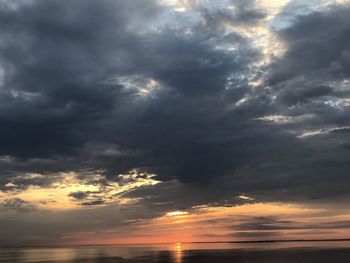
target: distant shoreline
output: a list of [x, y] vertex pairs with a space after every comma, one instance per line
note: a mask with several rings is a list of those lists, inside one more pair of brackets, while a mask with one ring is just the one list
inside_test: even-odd
[[49, 248], [70, 247], [89, 247], [98, 246], [96, 247], [105, 246], [136, 246], [163, 245], [180, 244], [178, 243], [185, 244], [221, 244], [225, 243], [230, 244], [242, 244], [265, 243], [284, 243], [307, 242], [333, 242], [350, 241], [350, 238], [345, 238], [343, 239], [302, 239], [280, 240], [259, 240], [237, 241], [218, 241], [188, 242], [184, 242], [162, 243], [148, 243], [126, 244], [84, 244], [78, 245], [80, 244], [72, 245], [10, 245], [0, 246], [0, 248]]
[[347, 239], [302, 239], [284, 240], [264, 240], [246, 241], [232, 241], [226, 243], [279, 243], [298, 242], [327, 242], [346, 241], [350, 241], [350, 238], [345, 238]]

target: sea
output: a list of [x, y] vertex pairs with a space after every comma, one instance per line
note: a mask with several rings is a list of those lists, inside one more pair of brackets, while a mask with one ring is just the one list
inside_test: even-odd
[[255, 263], [325, 263], [350, 262], [350, 241], [299, 241], [297, 242], [271, 242], [249, 243], [186, 243], [164, 244], [140, 245], [118, 245], [84, 246], [40, 247], [12, 247], [0, 248], [0, 263], [95, 263], [130, 263], [143, 262], [172, 263]]

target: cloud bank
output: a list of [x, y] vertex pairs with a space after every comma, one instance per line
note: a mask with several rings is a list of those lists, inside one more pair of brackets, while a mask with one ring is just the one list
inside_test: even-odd
[[[46, 242], [61, 236], [64, 243], [95, 231], [121, 231], [163, 216], [170, 211], [189, 211], [200, 214], [198, 207], [228, 207], [259, 203], [290, 203], [326, 209], [329, 214], [338, 214], [337, 207], [349, 201], [349, 117], [350, 95], [348, 90], [350, 70], [349, 19], [350, 8], [347, 3], [326, 4], [322, 1], [308, 1], [302, 9], [297, 1], [214, 1], [104, 1], [81, 0], [70, 2], [55, 1], [4, 1], [0, 2], [0, 207], [0, 236], [12, 236], [2, 243], [20, 244], [30, 242]], [[280, 235], [279, 230], [314, 229], [309, 226], [262, 217], [234, 228], [237, 234], [228, 236], [248, 238]], [[264, 233], [249, 231], [269, 230]]]

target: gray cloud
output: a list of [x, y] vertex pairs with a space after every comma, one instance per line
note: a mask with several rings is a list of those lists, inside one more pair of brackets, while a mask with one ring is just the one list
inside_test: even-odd
[[[344, 220], [335, 220], [332, 222], [318, 222], [317, 224], [309, 223], [303, 223], [292, 220], [286, 220], [280, 219], [275, 216], [265, 216], [263, 217], [245, 217], [247, 218], [242, 217], [240, 218], [243, 222], [239, 224], [233, 226], [233, 229], [239, 232], [242, 231], [261, 231], [262, 233], [268, 231], [291, 230], [302, 230], [312, 233], [311, 230], [315, 230], [350, 229], [350, 221]], [[313, 232], [316, 233], [316, 231]]]
[[[222, 27], [222, 23], [249, 27], [262, 21], [266, 14], [255, 6], [254, 1], [232, 1], [233, 9], [212, 10], [201, 7], [195, 10], [203, 18], [192, 26], [190, 33], [157, 21], [166, 8], [155, 1], [75, 1], [69, 4], [61, 1], [48, 0], [24, 4], [15, 9], [0, 5], [0, 93], [0, 189], [4, 191], [24, 190], [31, 186], [46, 187], [61, 179], [56, 173], [73, 171], [82, 175], [98, 171], [106, 178], [90, 184], [107, 185], [119, 174], [138, 167], [141, 171], [156, 173], [163, 184], [144, 187], [125, 193], [124, 197], [139, 198], [144, 210], [154, 209], [141, 217], [135, 209], [125, 206], [134, 213], [125, 219], [155, 217], [170, 209], [186, 209], [199, 204], [230, 205], [242, 202], [231, 198], [243, 192], [259, 201], [331, 202], [340, 198], [348, 199], [349, 143], [348, 84], [345, 80], [349, 77], [349, 9], [335, 7], [325, 11], [296, 17], [294, 24], [276, 33], [286, 46], [286, 54], [267, 66], [265, 83], [256, 89], [249, 86], [252, 64], [262, 59], [262, 52], [238, 32], [228, 32]], [[69, 197], [83, 205], [99, 205], [105, 202], [90, 192], [72, 192]], [[271, 123], [260, 119], [267, 115], [303, 116], [308, 114], [313, 118], [282, 124]], [[281, 222], [258, 222], [257, 228], [264, 227], [272, 232]], [[322, 131], [316, 136], [296, 137], [317, 130]], [[232, 51], [221, 48], [225, 43], [235, 47]], [[30, 173], [41, 173], [41, 177], [25, 177]], [[60, 226], [61, 231], [68, 231], [70, 226]], [[85, 226], [89, 230], [97, 225]]]
[[265, 18], [267, 14], [263, 10], [256, 8], [255, 4], [256, 0], [249, 0], [245, 1], [239, 0], [234, 0], [229, 2], [229, 4], [226, 8], [220, 9], [214, 11], [204, 8], [200, 9], [200, 14], [203, 19], [206, 26], [210, 28], [216, 28], [221, 26], [226, 23], [234, 26], [241, 25], [247, 25], [252, 26], [250, 25], [258, 24], [261, 20]]
[[249, 232], [239, 231], [241, 232], [236, 232], [232, 235], [235, 237], [253, 238], [256, 238], [264, 240], [265, 238], [268, 239], [275, 238], [281, 235], [279, 232], [268, 231], [252, 232], [251, 231]]
[[[76, 169], [102, 167], [109, 174], [124, 172], [135, 167], [145, 167], [158, 172], [160, 176], [190, 181], [205, 180], [213, 175], [219, 175], [233, 169], [242, 159], [241, 150], [234, 146], [236, 140], [222, 138], [230, 129], [235, 130], [240, 126], [231, 114], [226, 111], [227, 104], [242, 97], [244, 90], [225, 90], [228, 76], [233, 72], [244, 72], [249, 62], [259, 55], [254, 51], [246, 58], [224, 51], [216, 50], [203, 38], [201, 33], [188, 37], [166, 29], [159, 33], [150, 33], [146, 36], [129, 30], [130, 22], [125, 15], [132, 6], [123, 2], [104, 1], [102, 5], [92, 2], [77, 2], [66, 12], [67, 5], [52, 1], [26, 5], [15, 11], [2, 9], [2, 29], [5, 35], [10, 33], [16, 37], [4, 37], [1, 54], [5, 73], [2, 97], [5, 102], [1, 112], [3, 127], [1, 136], [2, 154], [18, 158], [24, 163], [34, 158], [55, 160], [47, 166], [42, 162], [22, 169], [49, 173], [48, 169], [59, 171]], [[162, 88], [153, 98], [138, 98], [134, 91], [126, 89], [122, 83], [107, 81], [108, 79], [134, 75], [157, 81]], [[92, 156], [96, 161], [89, 160], [89, 153], [79, 151], [87, 144], [102, 143], [117, 146], [126, 151], [134, 151], [136, 155], [128, 156]], [[161, 9], [147, 2], [138, 4], [138, 17], [146, 16]], [[225, 127], [223, 131], [212, 127], [216, 124]], [[81, 163], [81, 167], [76, 167], [76, 158]], [[23, 42], [17, 40], [17, 36], [27, 40]], [[242, 48], [242, 52], [247, 53], [250, 48]], [[222, 147], [226, 144], [233, 144], [233, 147]], [[20, 15], [22, 20], [15, 19]]]
[[14, 210], [22, 213], [23, 212], [32, 212], [37, 210], [35, 206], [30, 203], [19, 198], [13, 198], [9, 199], [5, 199], [2, 203], [1, 201], [0, 206], [1, 207], [6, 211], [7, 210]]

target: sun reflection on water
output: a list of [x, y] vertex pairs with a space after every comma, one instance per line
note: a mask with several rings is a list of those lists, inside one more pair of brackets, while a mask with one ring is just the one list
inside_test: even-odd
[[174, 259], [174, 263], [182, 263], [183, 252], [182, 251], [182, 244], [180, 243], [176, 243], [174, 246], [173, 255]]

